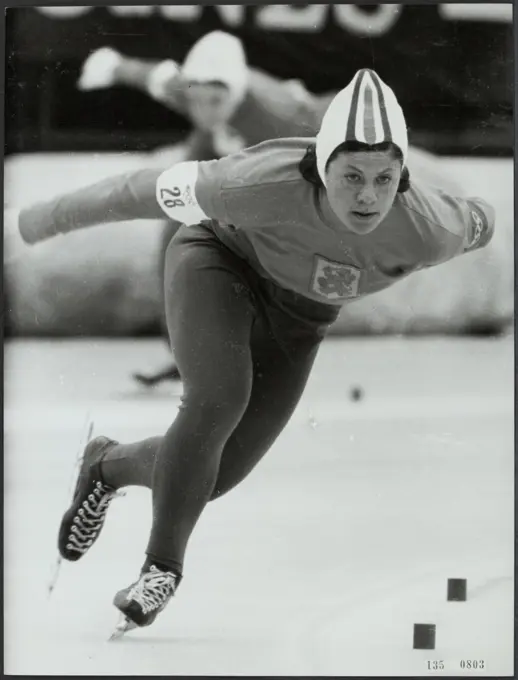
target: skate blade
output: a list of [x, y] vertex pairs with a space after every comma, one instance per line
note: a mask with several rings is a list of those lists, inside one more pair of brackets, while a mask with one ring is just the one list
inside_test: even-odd
[[56, 561], [50, 581], [48, 585], [48, 596], [51, 596], [56, 586], [60, 571], [62, 562], [62, 557], [58, 554]]
[[109, 639], [109, 641], [113, 641], [121, 638], [128, 632], [137, 628], [138, 626], [132, 621], [125, 616], [123, 614], [120, 620], [112, 634]]

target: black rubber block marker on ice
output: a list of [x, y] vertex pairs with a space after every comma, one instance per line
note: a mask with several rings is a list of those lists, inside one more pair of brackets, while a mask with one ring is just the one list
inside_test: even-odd
[[435, 650], [436, 634], [436, 628], [435, 624], [414, 624], [413, 648], [419, 650]]
[[448, 579], [447, 594], [447, 600], [453, 602], [463, 602], [467, 600], [467, 583], [466, 579]]
[[360, 401], [363, 397], [363, 391], [361, 387], [356, 386], [351, 389], [350, 393], [350, 397], [352, 401]]

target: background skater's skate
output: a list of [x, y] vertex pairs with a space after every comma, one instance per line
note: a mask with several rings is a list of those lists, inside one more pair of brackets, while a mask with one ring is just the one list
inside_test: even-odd
[[104, 483], [101, 473], [101, 462], [107, 452], [116, 442], [100, 435], [87, 444], [83, 456], [71, 504], [63, 516], [59, 531], [58, 544], [59, 553], [65, 559], [71, 561], [77, 561], [87, 552], [100, 535], [111, 500], [121, 493]]
[[119, 638], [127, 632], [138, 627], [145, 627], [151, 625], [159, 614], [165, 607], [175, 592], [180, 580], [179, 576], [175, 573], [158, 569], [155, 565], [151, 565], [149, 569], [142, 572], [138, 581], [127, 588], [118, 592], [114, 599], [114, 604], [120, 611], [122, 616], [110, 639], [113, 640]]
[[178, 368], [175, 363], [173, 363], [163, 369], [152, 374], [144, 374], [139, 372], [133, 373], [133, 378], [140, 384], [146, 387], [152, 387], [167, 381], [179, 381], [181, 378]]

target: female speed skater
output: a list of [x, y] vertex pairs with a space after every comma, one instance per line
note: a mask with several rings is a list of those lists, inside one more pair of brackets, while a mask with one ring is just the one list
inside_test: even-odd
[[[312, 137], [317, 133], [324, 114], [336, 93], [312, 94], [297, 80], [282, 81], [262, 71], [248, 66], [244, 49], [238, 38], [222, 31], [212, 31], [196, 42], [181, 65], [172, 60], [153, 61], [130, 58], [111, 48], [105, 47], [93, 52], [83, 64], [78, 84], [81, 90], [127, 86], [141, 91], [189, 120], [194, 127], [185, 144], [182, 160], [206, 161], [216, 159], [268, 140], [289, 137]], [[453, 188], [452, 181], [439, 174], [437, 160], [433, 155], [410, 145], [408, 163], [413, 175], [443, 188]], [[177, 366], [174, 362], [152, 374], [134, 373], [133, 377], [142, 385], [150, 387], [167, 380], [180, 378]], [[158, 262], [160, 279], [163, 283], [165, 255], [169, 242], [181, 225], [176, 221], [168, 220], [163, 227]], [[158, 154], [158, 163], [166, 163], [173, 154], [178, 161], [178, 148]], [[167, 324], [162, 317], [163, 335], [168, 338]]]
[[211, 162], [181, 162], [166, 170], [146, 169], [110, 179], [17, 212], [7, 236], [19, 247], [107, 221], [157, 218], [163, 214], [183, 224], [167, 249], [165, 268], [166, 324], [185, 387], [179, 411], [166, 434], [126, 445], [100, 435], [86, 445], [71, 505], [63, 515], [57, 541], [62, 557], [73, 562], [85, 556], [99, 536], [112, 498], [123, 486], [138, 485], [152, 489], [153, 520], [144, 562], [135, 582], [116, 593], [114, 603], [122, 617], [115, 634], [150, 625], [172, 599], [183, 577], [187, 542], [208, 503], [233, 489], [254, 469], [285, 428], [302, 395], [323, 338], [344, 304], [384, 289], [412, 273], [486, 246], [494, 235], [494, 209], [480, 198], [462, 198], [412, 180], [407, 167], [408, 143], [405, 117], [392, 89], [371, 69], [363, 69], [334, 97], [324, 116], [316, 139], [290, 138], [269, 141]]

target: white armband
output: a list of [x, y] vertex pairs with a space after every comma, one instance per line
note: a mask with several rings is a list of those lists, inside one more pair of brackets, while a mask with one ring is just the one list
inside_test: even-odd
[[201, 208], [196, 197], [195, 188], [198, 175], [198, 161], [188, 161], [174, 165], [159, 176], [156, 186], [156, 198], [161, 208], [170, 218], [188, 225], [196, 224], [201, 221], [209, 218]]
[[159, 64], [151, 71], [147, 85], [148, 92], [155, 100], [162, 101], [166, 98], [167, 94], [166, 86], [169, 81], [177, 76], [179, 72], [179, 66], [172, 60], [165, 60]]

